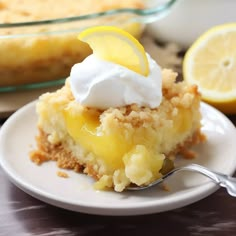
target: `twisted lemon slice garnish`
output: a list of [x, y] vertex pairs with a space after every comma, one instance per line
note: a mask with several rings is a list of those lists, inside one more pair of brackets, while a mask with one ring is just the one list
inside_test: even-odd
[[147, 76], [149, 73], [149, 66], [147, 57], [144, 49], [137, 39], [136, 39], [131, 35], [127, 32], [116, 27], [108, 26], [99, 26], [95, 27], [89, 28], [83, 31], [79, 34], [78, 39], [89, 44], [92, 49], [94, 54], [98, 57], [104, 60], [119, 64], [142, 75]]

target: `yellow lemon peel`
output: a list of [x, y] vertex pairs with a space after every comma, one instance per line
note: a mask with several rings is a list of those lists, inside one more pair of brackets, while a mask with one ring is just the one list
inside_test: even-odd
[[83, 31], [79, 34], [78, 39], [89, 44], [92, 49], [94, 54], [100, 58], [114, 63], [119, 64], [142, 75], [147, 76], [149, 73], [149, 65], [145, 50], [138, 40], [133, 37], [132, 35], [125, 31], [116, 27], [110, 26], [98, 26], [96, 27], [92, 27], [87, 29]]

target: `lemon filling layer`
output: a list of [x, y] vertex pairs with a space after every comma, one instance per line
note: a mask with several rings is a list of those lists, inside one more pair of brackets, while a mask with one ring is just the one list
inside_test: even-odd
[[[129, 130], [124, 127], [117, 127], [115, 126], [108, 131], [102, 127], [100, 120], [100, 113], [95, 110], [82, 109], [76, 112], [73, 109], [73, 107], [67, 107], [63, 112], [66, 129], [71, 138], [85, 150], [90, 153], [96, 156], [96, 163], [101, 163], [105, 166], [106, 174], [112, 175], [119, 170], [119, 175], [123, 174], [123, 179], [126, 179], [127, 184], [132, 183], [139, 185], [147, 184], [162, 176], [161, 175], [160, 171], [163, 166], [163, 164], [165, 157], [164, 153], [170, 152], [169, 147], [165, 147], [165, 141], [169, 146], [169, 140], [173, 137], [182, 138], [179, 140], [184, 140], [189, 134], [188, 132], [193, 128], [191, 110], [182, 109], [180, 108], [178, 113], [171, 122], [171, 126], [160, 128], [160, 133], [151, 127], [140, 127], [135, 129]], [[96, 185], [97, 188], [101, 188], [101, 186], [109, 186], [108, 182], [101, 178], [100, 182], [105, 182], [102, 184], [98, 182]], [[179, 143], [172, 141], [173, 148]]]
[[[163, 154], [157, 155], [154, 148], [158, 137], [154, 135], [151, 135], [151, 131], [143, 127], [129, 132], [125, 129], [119, 128], [110, 129], [108, 134], [105, 130], [101, 130], [99, 118], [98, 114], [89, 112], [82, 111], [76, 114], [72, 113], [74, 112], [67, 108], [64, 112], [65, 123], [67, 131], [71, 137], [85, 149], [98, 157], [105, 165], [109, 166], [109, 172], [113, 172], [118, 169], [123, 169], [129, 166], [133, 158], [137, 157], [137, 161], [141, 163], [147, 163], [144, 165], [150, 165], [151, 169], [150, 178], [152, 179], [156, 177], [163, 164]], [[142, 170], [145, 171], [146, 167]], [[143, 185], [147, 180], [142, 183]]]

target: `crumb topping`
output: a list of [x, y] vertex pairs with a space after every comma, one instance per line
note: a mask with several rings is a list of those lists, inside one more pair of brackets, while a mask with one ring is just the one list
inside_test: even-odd
[[65, 105], [64, 108], [71, 107], [74, 112], [79, 112], [84, 111], [96, 114], [100, 117], [101, 123], [109, 124], [109, 122], [116, 123], [117, 126], [121, 125], [124, 126], [130, 125], [134, 127], [147, 126], [151, 125], [154, 127], [158, 127], [161, 122], [168, 122], [170, 114], [176, 116], [181, 108], [190, 109], [192, 108], [194, 98], [196, 103], [200, 101], [200, 95], [196, 85], [191, 86], [187, 85], [184, 81], [180, 82], [176, 82], [177, 73], [175, 73], [171, 70], [167, 69], [163, 69], [162, 73], [163, 77], [162, 88], [163, 98], [161, 103], [159, 107], [153, 109], [146, 107], [141, 107], [136, 104], [129, 105], [124, 107], [112, 108], [102, 111], [95, 108], [84, 107], [77, 103], [74, 98], [70, 88], [70, 79], [68, 78], [64, 87], [53, 94], [48, 93], [47, 95], [43, 95], [42, 98], [46, 99], [50, 102], [51, 101], [55, 104]]

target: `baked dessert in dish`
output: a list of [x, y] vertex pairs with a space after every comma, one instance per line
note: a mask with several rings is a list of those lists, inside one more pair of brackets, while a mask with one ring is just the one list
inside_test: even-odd
[[97, 1], [93, 0], [58, 0], [56, 4], [54, 0], [36, 0], [33, 2], [29, 0], [13, 0], [9, 1], [5, 0], [1, 0], [0, 8], [1, 10], [0, 14], [1, 18], [1, 23], [31, 22], [34, 21], [54, 19], [65, 17], [71, 17], [75, 16], [84, 15], [101, 12], [113, 9], [128, 8], [135, 8], [139, 9], [144, 7], [144, 1], [136, 0], [118, 0], [120, 1], [112, 0], [101, 0]]
[[[57, 161], [58, 167], [71, 169], [87, 174], [96, 180], [95, 187], [99, 189], [112, 188], [116, 191], [121, 192], [130, 184], [145, 185], [161, 177], [166, 159], [173, 160], [175, 155], [180, 153], [187, 156], [192, 155], [188, 148], [204, 140], [204, 136], [201, 132], [200, 95], [196, 86], [190, 86], [183, 82], [176, 83], [177, 74], [167, 69], [160, 69], [156, 63], [147, 55], [142, 53], [141, 49], [136, 41], [132, 41], [126, 34], [112, 27], [107, 29], [92, 30], [87, 34], [92, 34], [94, 54], [72, 68], [70, 78], [67, 79], [64, 87], [53, 93], [47, 93], [41, 96], [37, 104], [37, 112], [39, 117], [38, 124], [39, 133], [37, 137], [37, 149], [31, 153], [31, 159], [38, 164], [50, 160]], [[103, 60], [103, 50], [97, 48], [100, 44], [96, 37], [102, 37], [105, 41], [105, 36], [100, 34], [105, 30], [105, 35], [109, 34], [109, 42], [117, 46], [124, 37], [127, 45], [133, 49], [131, 53], [137, 53], [145, 72], [142, 58], [147, 56], [148, 75], [146, 76], [129, 69], [127, 64], [121, 65], [113, 62], [120, 60], [111, 56], [112, 61]], [[89, 35], [83, 35], [85, 41], [90, 42]], [[111, 35], [120, 39], [111, 39]]]
[[[113, 9], [126, 8], [135, 8], [139, 9], [144, 7], [143, 0], [102, 0], [98, 1], [90, 0], [58, 0], [57, 2], [50, 0], [37, 0], [33, 1], [27, 0], [10, 0], [12, 1], [2, 0], [0, 3], [0, 23], [5, 27], [0, 27], [0, 74], [1, 78], [0, 83], [0, 87], [18, 85], [41, 82], [46, 82], [65, 78], [69, 76], [71, 66], [76, 63], [80, 62], [92, 52], [89, 46], [77, 40], [76, 36], [79, 31], [84, 28], [92, 25], [111, 24], [109, 23], [120, 21], [120, 27], [129, 29], [131, 33], [138, 37], [142, 33], [142, 28], [140, 24], [123, 24], [122, 17], [130, 17], [128, 16], [94, 17], [91, 19], [84, 19], [69, 22], [65, 20], [57, 23], [49, 22], [42, 24], [35, 24], [39, 21], [86, 15], [101, 12]], [[21, 23], [26, 22], [22, 26], [14, 27], [13, 23]]]

